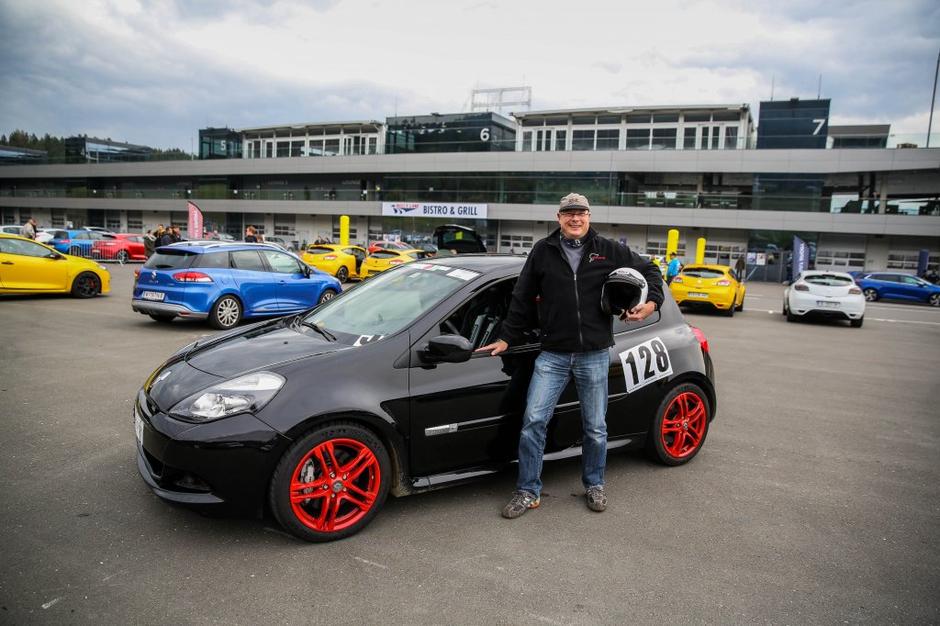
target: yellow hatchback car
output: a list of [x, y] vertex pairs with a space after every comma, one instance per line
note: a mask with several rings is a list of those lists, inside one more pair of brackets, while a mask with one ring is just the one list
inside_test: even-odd
[[737, 311], [743, 311], [746, 286], [740, 282], [734, 270], [727, 265], [707, 264], [691, 264], [684, 267], [669, 285], [673, 297], [680, 306], [705, 306], [722, 311], [730, 317]]
[[0, 294], [68, 293], [77, 298], [87, 298], [110, 292], [110, 272], [96, 261], [60, 253], [50, 247], [22, 237], [4, 234], [0, 234]]
[[358, 246], [334, 244], [312, 244], [305, 249], [302, 255], [303, 261], [323, 272], [333, 275], [342, 283], [352, 278], [360, 278], [360, 269], [367, 255], [366, 250]]
[[377, 251], [367, 257], [360, 268], [360, 278], [365, 279], [372, 275], [396, 266], [416, 260], [427, 258], [434, 255], [432, 253], [417, 249], [408, 249], [404, 250], [392, 249], [386, 249]]

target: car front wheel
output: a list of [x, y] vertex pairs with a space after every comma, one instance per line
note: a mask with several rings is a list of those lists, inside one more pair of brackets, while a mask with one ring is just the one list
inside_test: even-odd
[[866, 300], [867, 301], [872, 302], [877, 301], [880, 297], [876, 289], [872, 288], [867, 288], [862, 291]]
[[340, 539], [354, 534], [366, 526], [380, 510], [387, 496], [391, 475], [389, 455], [385, 447], [375, 434], [360, 426], [350, 423], [333, 423], [318, 427], [297, 441], [282, 457], [272, 478], [269, 496], [270, 507], [280, 524], [291, 533], [304, 540], [318, 542]]
[[349, 275], [348, 269], [344, 266], [341, 266], [337, 272], [336, 277], [341, 283], [345, 283], [348, 279]]
[[240, 321], [242, 316], [242, 306], [238, 299], [231, 295], [227, 295], [219, 299], [213, 306], [209, 316], [210, 325], [215, 328], [224, 330], [235, 327]]
[[673, 388], [661, 402], [647, 436], [647, 450], [654, 459], [666, 465], [674, 466], [683, 464], [694, 458], [701, 448], [707, 435], [711, 415], [707, 395], [698, 385], [691, 383], [683, 383]]
[[71, 290], [71, 295], [77, 298], [90, 298], [99, 294], [101, 290], [101, 282], [98, 276], [91, 272], [83, 272], [74, 279]]
[[332, 289], [326, 289], [321, 295], [318, 300], [317, 304], [321, 304], [325, 302], [334, 298], [338, 294]]

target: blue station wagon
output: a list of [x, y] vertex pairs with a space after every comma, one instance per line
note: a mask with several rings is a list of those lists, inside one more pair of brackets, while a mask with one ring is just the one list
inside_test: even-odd
[[932, 284], [927, 281], [912, 275], [895, 272], [872, 272], [855, 277], [855, 282], [862, 290], [866, 300], [870, 302], [882, 299], [903, 301], [924, 302], [935, 307], [940, 307], [940, 286]]
[[159, 248], [138, 272], [134, 286], [132, 309], [164, 323], [178, 317], [192, 319], [207, 319], [214, 328], [224, 329], [235, 327], [243, 318], [279, 316], [303, 311], [332, 298], [341, 291], [340, 283], [333, 277], [308, 266], [296, 256], [272, 245], [247, 243], [205, 242], [183, 242]]

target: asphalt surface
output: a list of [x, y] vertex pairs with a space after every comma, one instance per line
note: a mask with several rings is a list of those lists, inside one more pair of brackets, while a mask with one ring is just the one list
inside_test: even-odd
[[720, 408], [701, 454], [687, 466], [665, 469], [637, 453], [611, 453], [607, 475], [611, 506], [601, 515], [584, 507], [576, 458], [546, 465], [543, 507], [511, 522], [499, 517], [516, 479], [513, 470], [477, 483], [390, 501], [369, 528], [345, 541], [315, 545], [294, 540], [272, 521], [203, 514], [166, 504], [151, 494], [137, 474], [131, 407], [145, 376], [176, 348], [211, 331], [201, 323], [158, 324], [130, 310], [131, 267], [114, 267], [112, 295], [84, 302], [66, 297], [0, 297], [0, 623], [430, 623], [481, 624], [693, 623], [935, 623], [940, 621], [940, 416], [936, 392], [940, 377], [940, 310], [901, 304], [870, 304], [863, 329], [848, 328], [847, 323], [786, 323], [780, 313], [782, 286], [752, 283], [744, 311], [732, 319], [698, 312], [686, 316], [707, 334], [717, 371]]

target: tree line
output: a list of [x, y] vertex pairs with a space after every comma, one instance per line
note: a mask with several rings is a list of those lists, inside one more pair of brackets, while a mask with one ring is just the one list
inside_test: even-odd
[[[0, 145], [36, 150], [46, 151], [49, 161], [64, 161], [66, 155], [65, 150], [65, 138], [51, 135], [47, 133], [40, 137], [35, 134], [17, 128], [8, 135], [0, 134]], [[190, 159], [189, 153], [177, 148], [165, 149], [151, 148], [153, 160]], [[80, 133], [79, 137], [89, 137]]]

